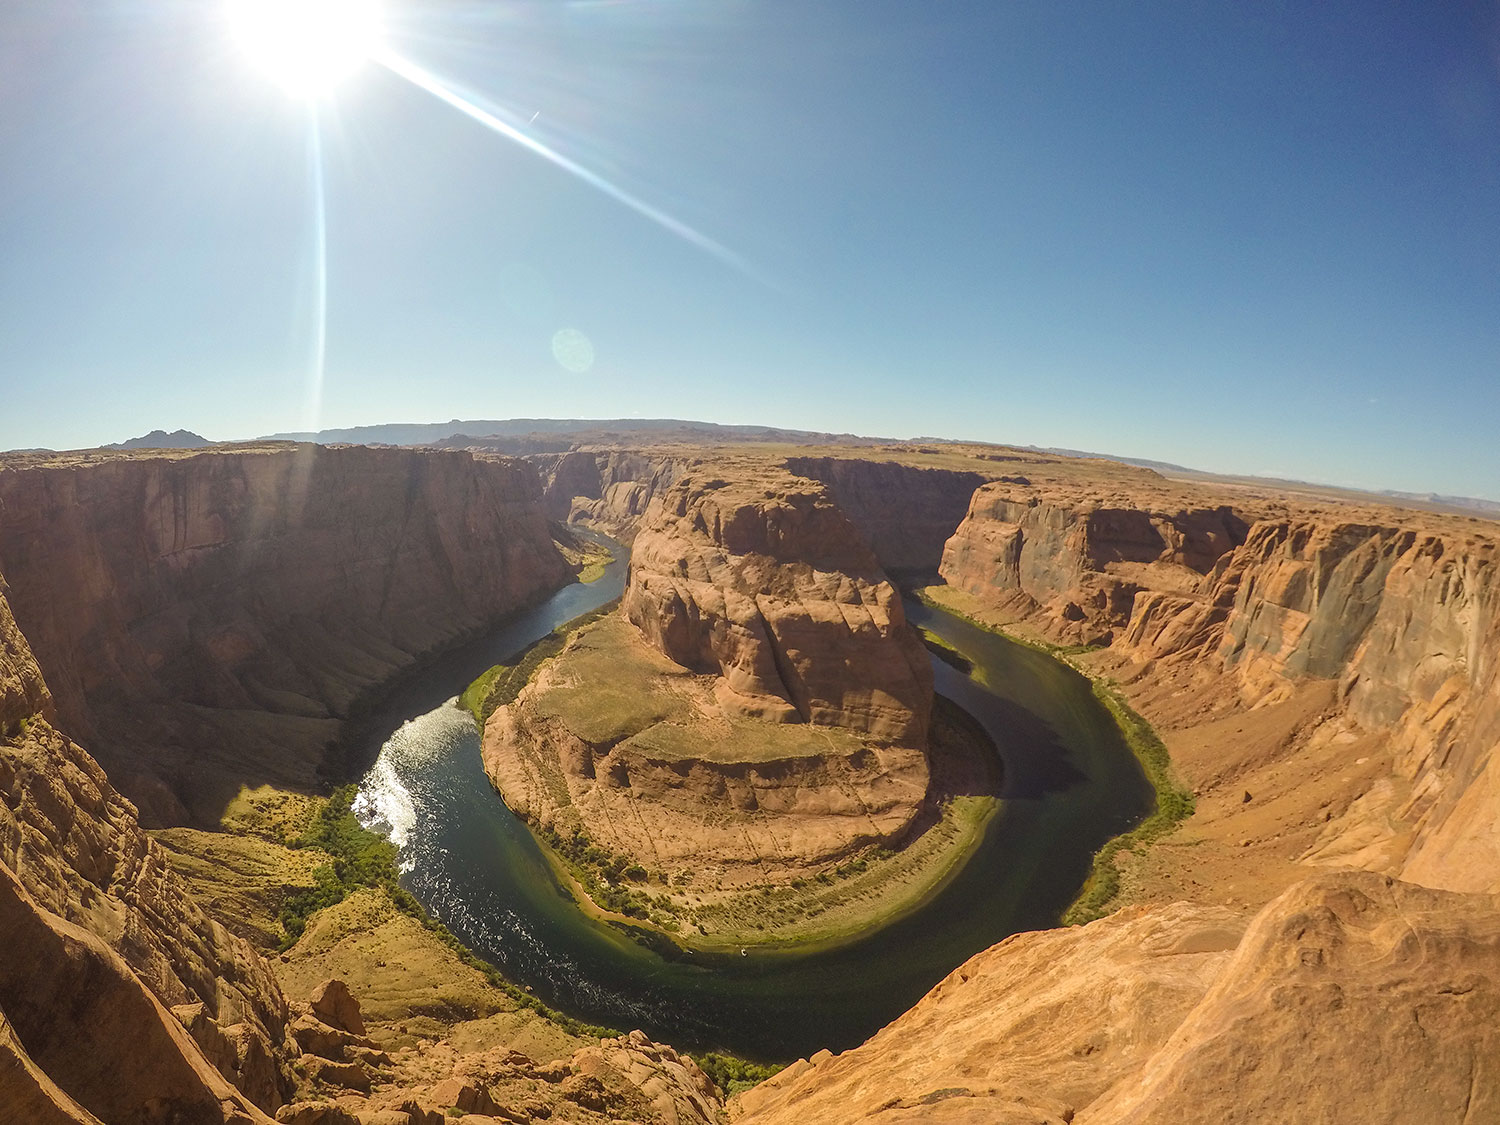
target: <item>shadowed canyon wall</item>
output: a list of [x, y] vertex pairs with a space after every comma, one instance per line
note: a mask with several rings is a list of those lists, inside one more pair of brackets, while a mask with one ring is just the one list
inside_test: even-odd
[[784, 462], [789, 472], [825, 483], [833, 500], [865, 537], [885, 571], [934, 572], [941, 562], [945, 544], [964, 519], [974, 492], [989, 478], [978, 472], [916, 467], [896, 462], [839, 457], [791, 457]]
[[268, 969], [250, 947], [203, 914], [94, 760], [47, 721], [52, 705], [27, 645], [0, 596], [0, 713], [7, 717], [0, 739], [0, 943], [7, 950], [0, 964], [0, 1108], [34, 1120], [129, 1122], [264, 1120], [253, 1107], [274, 1111], [291, 1087], [286, 1039], [287, 1006]]
[[0, 468], [0, 561], [17, 621], [49, 677], [60, 727], [86, 743], [152, 822], [213, 822], [241, 783], [270, 783], [304, 789], [315, 783], [321, 757], [360, 693], [412, 663], [418, 655], [482, 627], [567, 581], [568, 569], [551, 541], [535, 474], [524, 464], [460, 452], [273, 446], [179, 457], [101, 457], [68, 463], [13, 460]]

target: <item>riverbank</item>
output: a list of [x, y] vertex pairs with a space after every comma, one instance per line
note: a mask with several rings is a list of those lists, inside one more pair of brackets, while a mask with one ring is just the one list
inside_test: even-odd
[[[747, 950], [804, 953], [843, 945], [920, 909], [942, 890], [973, 853], [999, 806], [999, 757], [982, 727], [949, 701], [938, 702], [923, 774], [927, 792], [894, 837], [840, 847], [827, 860], [804, 861], [784, 849], [800, 828], [793, 822], [728, 830], [765, 832], [776, 849], [735, 858], [718, 849], [691, 863], [671, 863], [657, 847], [667, 830], [659, 825], [645, 836], [651, 851], [631, 849], [617, 837], [598, 838], [623, 817], [654, 823], [630, 789], [609, 798], [616, 810], [589, 815], [573, 800], [575, 787], [553, 747], [542, 741], [521, 751], [533, 798], [517, 800], [512, 780], [509, 805], [524, 819], [564, 887], [584, 913], [671, 957]], [[737, 720], [724, 730], [703, 723], [685, 703], [696, 679], [654, 654], [635, 651], [629, 624], [592, 615], [559, 628], [516, 660], [491, 668], [461, 696], [478, 720], [514, 699], [565, 646], [569, 655], [548, 675], [562, 686], [543, 691], [538, 708], [567, 727], [552, 735], [576, 755], [577, 729], [611, 747], [639, 740], [649, 747], [646, 765], [668, 760], [678, 776], [725, 769], [729, 785], [742, 769], [767, 777], [788, 769], [815, 774], [830, 753], [868, 758], [875, 753], [846, 731]], [[733, 810], [714, 805], [712, 781], [699, 818], [734, 817]], [[828, 801], [815, 790], [798, 791], [797, 802]], [[653, 809], [675, 825], [684, 809]], [[835, 795], [848, 784], [831, 780]]]
[[[1135, 827], [1109, 840], [1096, 852], [1087, 880], [1060, 920], [1065, 925], [1082, 925], [1114, 911], [1121, 886], [1121, 873], [1117, 864], [1123, 853], [1142, 853], [1191, 816], [1194, 810], [1194, 794], [1177, 779], [1166, 746], [1148, 722], [1132, 708], [1118, 687], [1077, 658], [1093, 650], [1092, 646], [1061, 646], [1049, 642], [1034, 633], [1026, 636], [976, 615], [984, 612], [975, 599], [950, 587], [933, 585], [914, 590], [911, 594], [923, 603], [960, 617], [977, 627], [1048, 655], [1087, 678], [1094, 694], [1113, 719], [1125, 744], [1138, 761], [1156, 797], [1153, 811]], [[939, 639], [928, 635], [923, 638], [932, 649], [946, 648]], [[947, 647], [948, 655], [941, 658], [963, 660], [962, 655]]]

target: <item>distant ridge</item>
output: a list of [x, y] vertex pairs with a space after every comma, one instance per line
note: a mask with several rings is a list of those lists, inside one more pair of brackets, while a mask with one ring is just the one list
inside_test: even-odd
[[158, 428], [145, 435], [114, 444], [105, 445], [100, 448], [129, 450], [142, 449], [187, 449], [208, 447], [216, 443], [190, 431], [180, 429], [169, 433]]
[[[479, 444], [482, 439], [564, 435], [594, 437], [609, 434], [669, 435], [674, 438], [749, 441], [814, 441], [822, 443], [847, 443], [871, 440], [851, 434], [835, 434], [752, 425], [731, 425], [675, 419], [539, 419], [522, 418], [501, 420], [454, 420], [444, 423], [397, 423], [266, 435], [262, 440], [308, 441], [323, 444], [387, 444], [392, 445]], [[461, 444], [452, 439], [465, 439]]]

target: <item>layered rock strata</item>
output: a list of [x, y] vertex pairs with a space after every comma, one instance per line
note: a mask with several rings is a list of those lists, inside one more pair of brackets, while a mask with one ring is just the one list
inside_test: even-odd
[[931, 711], [932, 678], [927, 653], [906, 623], [899, 598], [860, 535], [819, 484], [765, 468], [726, 479], [701, 472], [683, 479], [652, 501], [633, 546], [624, 613], [661, 652], [689, 670], [721, 676], [717, 697], [725, 709], [773, 721], [810, 723], [856, 730], [879, 742], [918, 747], [924, 745]]
[[968, 515], [946, 547], [942, 571], [947, 582], [999, 616], [1028, 622], [1057, 640], [1110, 642], [1106, 659], [1132, 679], [1150, 714], [1168, 729], [1179, 723], [1170, 700], [1188, 689], [1223, 709], [1262, 709], [1290, 701], [1302, 686], [1322, 680], [1335, 685], [1336, 705], [1321, 723], [1301, 732], [1308, 744], [1355, 741], [1390, 760], [1390, 776], [1351, 795], [1305, 858], [1314, 862], [1355, 862], [1450, 889], [1500, 891], [1500, 684], [1496, 668], [1500, 620], [1500, 542], [1477, 521], [1418, 515], [1397, 523], [1393, 512], [1308, 504], [1294, 514], [1258, 498], [1236, 507], [1206, 505], [1210, 492], [1156, 484], [1140, 490], [1142, 508], [1103, 507], [1094, 490], [997, 482], [977, 491]]
[[580, 828], [598, 845], [645, 863], [653, 870], [687, 879], [710, 868], [747, 870], [756, 880], [788, 878], [872, 844], [895, 843], [905, 834], [926, 797], [930, 771], [920, 749], [872, 744], [850, 732], [724, 716], [714, 689], [716, 677], [691, 674], [656, 651], [618, 614], [578, 634], [513, 704], [495, 711], [486, 726], [482, 748], [487, 772], [513, 812], [567, 837]]
[[12, 608], [52, 686], [59, 725], [89, 746], [154, 823], [213, 822], [242, 783], [305, 789], [314, 784], [324, 751], [359, 696], [429, 651], [485, 625], [566, 581], [568, 569], [551, 542], [535, 474], [521, 463], [454, 453], [281, 445], [185, 455], [87, 455], [75, 459], [12, 457], [0, 464], [0, 568], [9, 584]]
[[[249, 947], [203, 914], [93, 759], [50, 725], [51, 701], [28, 648], [0, 597], [0, 713], [10, 717], [0, 744], [0, 924], [6, 956], [0, 959], [0, 1020], [8, 1024], [13, 1062], [0, 1086], [0, 1107], [8, 1097], [51, 1099], [67, 1121], [73, 1102], [107, 1122], [264, 1120], [255, 1109], [274, 1110], [293, 1086], [287, 1066], [286, 1005], [268, 969]], [[175, 1013], [194, 1010], [191, 1028]]]
[[553, 518], [570, 522], [583, 522], [629, 544], [652, 499], [700, 461], [698, 457], [678, 451], [588, 450], [584, 449], [553, 456], [535, 456], [528, 458], [540, 475], [547, 513]]

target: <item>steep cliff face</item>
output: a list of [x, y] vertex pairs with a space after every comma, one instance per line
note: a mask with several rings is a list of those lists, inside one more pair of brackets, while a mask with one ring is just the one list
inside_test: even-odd
[[[133, 807], [116, 793], [90, 755], [52, 728], [44, 716], [49, 701], [28, 648], [0, 597], [0, 713], [28, 713], [0, 738], [0, 927], [7, 952], [0, 975], [0, 1019], [8, 1020], [20, 1059], [12, 1076], [35, 1070], [18, 1088], [46, 1101], [49, 1082], [105, 1121], [167, 1121], [173, 1112], [189, 1113], [193, 1120], [258, 1119], [249, 1103], [274, 1111], [293, 1085], [285, 1066], [286, 1004], [267, 968], [248, 946], [203, 915], [137, 822]], [[191, 1005], [197, 1015], [192, 1035], [168, 1009]], [[12, 1092], [8, 1078], [0, 1082], [0, 1106]]]
[[1130, 622], [1136, 596], [1148, 589], [1171, 595], [1192, 594], [1219, 560], [1245, 541], [1249, 524], [1228, 505], [1208, 507], [1180, 506], [1158, 508], [1134, 506], [1130, 500], [1104, 502], [1089, 495], [1052, 494], [1032, 487], [1025, 478], [1013, 477], [987, 484], [974, 493], [964, 520], [944, 547], [940, 571], [945, 582], [1016, 616], [1037, 616], [1061, 639], [1105, 644]]
[[945, 544], [966, 516], [973, 493], [989, 478], [979, 472], [920, 467], [895, 462], [846, 457], [789, 457], [784, 463], [789, 472], [823, 483], [840, 509], [865, 537], [885, 571], [935, 572], [941, 562]]
[[1236, 509], [1192, 505], [1193, 493], [1185, 488], [1140, 489], [1140, 509], [1101, 505], [1095, 491], [999, 482], [981, 488], [944, 554], [945, 579], [1000, 615], [1024, 620], [1061, 640], [1106, 641], [1140, 686], [1171, 682], [1212, 691], [1241, 708], [1264, 709], [1291, 700], [1301, 685], [1320, 679], [1338, 685], [1338, 706], [1307, 738], [1345, 741], [1391, 758], [1391, 778], [1367, 788], [1325, 828], [1307, 858], [1316, 863], [1359, 861], [1445, 889], [1500, 891], [1500, 692], [1495, 655], [1500, 637], [1500, 546], [1474, 522], [1421, 516], [1398, 522], [1396, 512], [1309, 505], [1294, 513], [1257, 500]]
[[1492, 896], [1455, 895], [1352, 871], [1307, 880], [1268, 905], [1248, 924], [1228, 911], [1182, 905], [1128, 911], [1081, 928], [1018, 935], [974, 957], [931, 991], [917, 1006], [853, 1052], [800, 1063], [735, 1100], [740, 1125], [768, 1125], [819, 1120], [968, 1123], [1118, 1123], [1226, 1121], [1500, 1121], [1500, 1080], [1487, 1065], [1500, 1048], [1500, 901]]
[[552, 519], [582, 521], [628, 544], [632, 540], [652, 498], [672, 485], [687, 469], [700, 462], [698, 458], [670, 452], [582, 451], [528, 458], [540, 474], [547, 513]]
[[76, 461], [13, 459], [0, 466], [0, 568], [9, 583], [12, 608], [53, 688], [59, 726], [87, 743], [150, 820], [213, 822], [242, 782], [305, 788], [314, 782], [324, 749], [357, 696], [430, 650], [513, 610], [568, 579], [566, 566], [550, 541], [535, 475], [520, 463], [422, 451], [276, 446], [184, 456], [102, 456]]
[[845, 727], [892, 744], [924, 746], [932, 702], [932, 677], [926, 652], [906, 624], [900, 600], [858, 532], [818, 484], [772, 468], [744, 469], [727, 481], [704, 470], [685, 476], [651, 502], [634, 544], [624, 612], [660, 651], [689, 670], [722, 676], [720, 703], [745, 714], [782, 721]]

